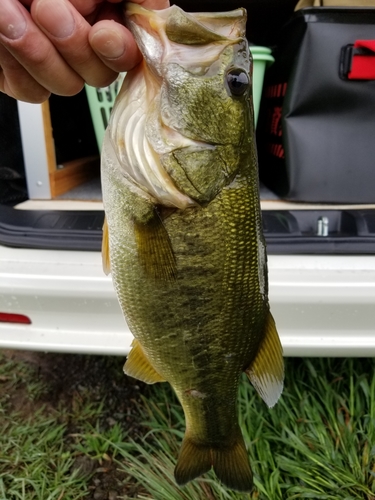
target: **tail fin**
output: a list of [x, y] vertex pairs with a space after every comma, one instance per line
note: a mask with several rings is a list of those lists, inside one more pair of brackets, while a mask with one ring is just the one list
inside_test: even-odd
[[181, 486], [203, 474], [213, 468], [217, 476], [226, 487], [238, 491], [251, 492], [253, 484], [252, 475], [247, 452], [240, 430], [236, 433], [235, 440], [231, 440], [229, 445], [225, 444], [221, 447], [217, 446], [213, 447], [204, 443], [195, 442], [187, 435], [185, 435], [180, 452], [175, 470], [175, 477], [177, 484]]
[[212, 456], [211, 449], [195, 442], [187, 435], [185, 435], [180, 451], [176, 467], [174, 473], [177, 484], [181, 486], [210, 470], [212, 465]]

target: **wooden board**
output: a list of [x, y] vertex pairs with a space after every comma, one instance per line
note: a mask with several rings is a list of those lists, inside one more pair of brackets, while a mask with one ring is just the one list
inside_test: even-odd
[[67, 192], [85, 182], [99, 175], [99, 169], [100, 161], [99, 156], [92, 156], [67, 162], [55, 168], [50, 174], [51, 195], [53, 199]]
[[99, 174], [99, 156], [92, 156], [73, 160], [60, 165], [56, 165], [56, 158], [53, 134], [53, 130], [50, 113], [49, 102], [47, 101], [41, 105], [42, 109], [45, 145], [50, 185], [51, 199], [55, 198], [91, 179]]

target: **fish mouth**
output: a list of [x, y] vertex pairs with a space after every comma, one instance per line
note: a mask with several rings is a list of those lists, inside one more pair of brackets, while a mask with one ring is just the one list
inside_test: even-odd
[[142, 54], [148, 65], [155, 74], [161, 75], [166, 64], [177, 63], [191, 71], [197, 71], [197, 67], [201, 66], [203, 73], [209, 70], [210, 66], [215, 63], [226, 46], [240, 43], [246, 35], [246, 23], [247, 17], [246, 10], [242, 8], [228, 12], [210, 13], [187, 13], [175, 5], [163, 10], [148, 10], [135, 3], [125, 4], [125, 24], [132, 33]]
[[125, 22], [132, 29], [134, 25], [141, 26], [147, 30], [156, 33], [162, 38], [166, 37], [171, 41], [178, 44], [189, 45], [204, 45], [230, 41], [234, 42], [244, 37], [246, 32], [247, 13], [243, 7], [235, 10], [224, 12], [202, 12], [190, 13], [184, 12], [181, 8], [176, 5], [160, 10], [149, 10], [144, 8], [138, 4], [132, 3], [125, 3]]

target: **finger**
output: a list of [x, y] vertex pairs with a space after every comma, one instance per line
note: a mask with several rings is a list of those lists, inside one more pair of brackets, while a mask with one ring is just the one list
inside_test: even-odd
[[35, 22], [52, 42], [54, 46], [69, 66], [75, 70], [87, 83], [93, 86], [106, 86], [116, 78], [117, 74], [103, 63], [91, 47], [88, 40], [88, 36], [91, 26], [77, 10], [72, 5], [68, 0], [34, 0], [31, 9], [31, 14]]
[[[16, 0], [2, 0], [0, 4], [0, 43], [40, 85], [52, 92], [70, 95], [78, 92], [82, 85], [82, 80], [74, 71], [70, 69], [58, 54], [51, 43], [39, 29], [35, 25], [32, 20], [28, 11]], [[12, 70], [8, 69], [9, 74], [13, 74]], [[23, 82], [19, 82], [20, 87]], [[55, 77], [59, 74], [59, 78]]]
[[[70, 2], [73, 6], [81, 15], [85, 17], [90, 16], [90, 15], [95, 13], [102, 4], [106, 3], [106, 0], [70, 0]], [[122, 0], [117, 0], [120, 1]]]
[[0, 72], [0, 91], [15, 99], [33, 103], [41, 103], [48, 99], [50, 92], [48, 91], [37, 82], [5, 48], [0, 45], [0, 61], [1, 65]]
[[[104, 19], [98, 21], [91, 29], [89, 36], [89, 42], [96, 53], [107, 66], [118, 72], [128, 71], [141, 61], [141, 56], [140, 52], [131, 33], [121, 24], [124, 20], [124, 6], [118, 6], [121, 8], [116, 10], [112, 8], [107, 3], [100, 12], [98, 19]], [[165, 8], [169, 6], [169, 0], [133, 0], [138, 3], [150, 8]], [[118, 23], [109, 21], [108, 19], [115, 19]]]
[[128, 71], [141, 61], [141, 55], [132, 35], [125, 27], [113, 21], [104, 20], [96, 23], [91, 29], [89, 35], [89, 41], [91, 46], [98, 56], [108, 67], [117, 72]]
[[[0, 43], [20, 64], [41, 86], [54, 93], [64, 95], [72, 95], [80, 91], [83, 85], [83, 79], [65, 63], [46, 36], [35, 25], [28, 11], [16, 0], [0, 0]], [[20, 87], [23, 82], [19, 82]]]
[[[113, 4], [118, 4], [123, 2], [123, 0], [70, 0], [71, 3], [80, 14], [85, 17], [85, 18], [90, 24], [94, 24], [97, 19], [97, 14], [101, 12], [102, 9], [109, 5], [113, 8]], [[109, 20], [111, 17], [108, 17]]]
[[75, 9], [84, 17], [88, 16], [92, 14], [97, 10], [98, 6], [99, 5], [103, 3], [103, 0], [70, 0], [70, 2]]
[[169, 7], [171, 5], [170, 4], [169, 0], [132, 0], [133, 3], [136, 3], [140, 5], [145, 8], [150, 9], [161, 10]]

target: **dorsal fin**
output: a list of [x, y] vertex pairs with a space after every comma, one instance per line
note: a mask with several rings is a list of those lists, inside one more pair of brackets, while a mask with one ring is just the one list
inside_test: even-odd
[[283, 390], [284, 368], [282, 348], [274, 320], [270, 312], [268, 312], [265, 327], [265, 336], [256, 357], [249, 367], [245, 371], [252, 384], [259, 394], [269, 407], [273, 407], [276, 403]]

